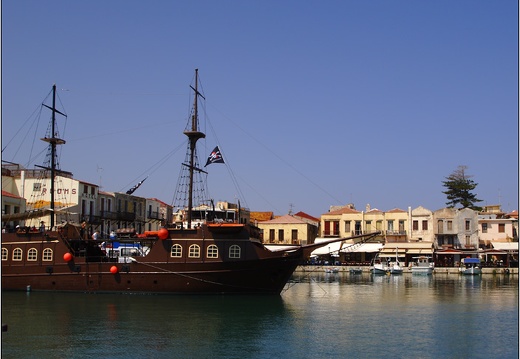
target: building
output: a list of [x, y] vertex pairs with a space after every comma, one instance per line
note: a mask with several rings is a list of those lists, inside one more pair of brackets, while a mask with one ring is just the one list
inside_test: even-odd
[[318, 227], [309, 221], [301, 219], [300, 216], [296, 216], [287, 214], [268, 221], [258, 222], [258, 227], [263, 231], [263, 242], [268, 244], [303, 245], [313, 243], [318, 233]]

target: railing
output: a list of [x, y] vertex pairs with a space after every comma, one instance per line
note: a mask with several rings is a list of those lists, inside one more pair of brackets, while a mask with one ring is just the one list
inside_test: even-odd
[[164, 219], [164, 218], [163, 214], [157, 211], [151, 211], [147, 212], [147, 218], [149, 219], [153, 219], [160, 220]]
[[117, 220], [124, 221], [134, 221], [136, 217], [136, 214], [132, 212], [117, 212], [101, 211], [100, 214], [101, 219]]

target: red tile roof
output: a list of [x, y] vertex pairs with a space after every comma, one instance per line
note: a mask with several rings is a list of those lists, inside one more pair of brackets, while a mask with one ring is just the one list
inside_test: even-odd
[[1, 195], [7, 197], [21, 199], [23, 199], [23, 197], [18, 196], [6, 191], [2, 190]]

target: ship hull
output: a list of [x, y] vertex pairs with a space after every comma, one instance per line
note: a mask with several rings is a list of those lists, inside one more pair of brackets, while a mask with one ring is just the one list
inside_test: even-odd
[[[196, 239], [198, 233], [185, 231], [186, 237], [163, 240], [154, 239], [153, 247], [147, 255], [141, 256], [111, 258], [98, 252], [100, 245], [91, 241], [71, 241], [58, 237], [34, 235], [21, 236], [14, 234], [4, 235], [2, 239], [2, 290], [11, 290], [94, 292], [147, 293], [250, 294], [279, 294], [303, 258], [303, 250], [299, 248], [288, 252], [275, 253], [265, 249], [263, 245], [250, 241], [248, 237], [236, 238], [212, 238]], [[186, 249], [195, 244], [205, 250], [209, 246], [219, 247], [219, 258], [190, 258], [186, 255], [175, 259], [171, 255], [171, 248], [175, 245], [182, 245]], [[241, 246], [241, 258], [231, 258], [227, 256], [230, 246]], [[46, 258], [41, 254], [45, 252], [52, 253], [52, 258]], [[30, 251], [35, 254], [34, 260], [29, 260]], [[20, 257], [15, 260], [15, 251], [20, 252]]]
[[[243, 262], [232, 265], [221, 264], [211, 265], [182, 265], [154, 263], [132, 263], [116, 265], [110, 263], [74, 264], [72, 268], [66, 265], [40, 267], [2, 268], [2, 290], [9, 290], [96, 292], [139, 293], [152, 293], [235, 294], [279, 294], [301, 260], [297, 258], [287, 259], [280, 258], [251, 262]], [[113, 266], [118, 266], [118, 272], [114, 274], [110, 271]], [[52, 268], [52, 273], [48, 273], [48, 268]], [[152, 271], [151, 266], [156, 267]]]

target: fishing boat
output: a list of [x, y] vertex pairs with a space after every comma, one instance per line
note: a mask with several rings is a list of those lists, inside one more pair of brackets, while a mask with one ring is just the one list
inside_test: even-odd
[[411, 269], [412, 274], [419, 275], [430, 275], [433, 273], [434, 269], [434, 264], [435, 263], [431, 262], [431, 257], [421, 256], [417, 257], [413, 257], [413, 262], [410, 266], [410, 271]]
[[390, 262], [388, 266], [388, 270], [390, 274], [398, 275], [403, 273], [403, 269], [401, 265], [400, 264], [398, 257], [398, 248], [396, 248], [396, 251], [395, 262]]
[[460, 272], [465, 275], [480, 275], [481, 273], [481, 262], [479, 258], [463, 258], [461, 263]]
[[371, 270], [372, 274], [381, 275], [385, 275], [389, 273], [389, 267], [381, 260], [379, 256], [375, 256], [372, 262]]
[[[186, 162], [180, 167], [188, 171], [188, 204], [178, 217], [178, 222], [167, 223], [157, 231], [140, 234], [130, 232], [117, 238], [103, 239], [89, 238], [81, 234], [76, 223], [61, 223], [55, 226], [53, 200], [46, 213], [50, 214], [50, 226], [41, 230], [19, 230], [2, 235], [2, 290], [11, 290], [131, 293], [280, 294], [296, 268], [314, 249], [336, 242], [352, 238], [356, 243], [368, 241], [380, 232], [345, 238], [335, 238], [316, 244], [294, 245], [277, 250], [270, 250], [262, 243], [260, 229], [240, 218], [240, 213], [234, 221], [223, 221], [212, 214], [211, 208], [201, 212], [201, 205], [194, 202], [194, 175], [203, 171], [199, 166], [196, 153], [196, 142], [206, 135], [199, 130], [198, 117], [198, 98], [204, 99], [198, 88], [198, 71], [195, 70], [195, 86], [190, 86], [194, 95], [192, 112], [184, 134], [188, 139]], [[53, 107], [44, 105], [52, 110], [52, 134], [42, 140], [49, 142], [52, 162], [48, 168], [52, 185], [59, 170], [55, 162], [56, 146], [66, 143], [54, 132], [55, 116], [60, 113], [55, 106], [56, 86], [53, 86]]]

